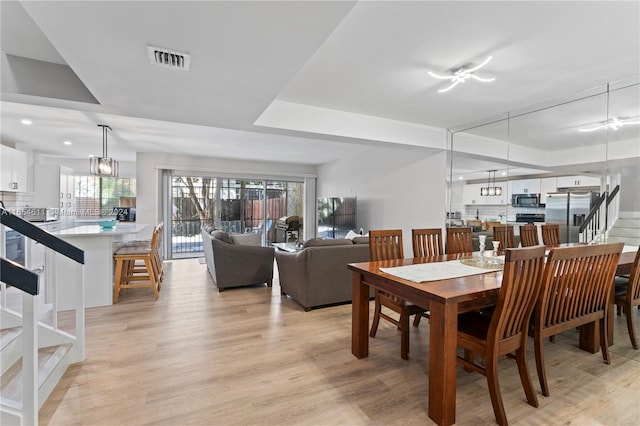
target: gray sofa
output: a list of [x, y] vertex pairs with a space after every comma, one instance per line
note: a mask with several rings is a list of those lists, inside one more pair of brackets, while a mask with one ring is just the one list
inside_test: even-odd
[[274, 249], [270, 247], [263, 247], [259, 245], [261, 234], [231, 234], [209, 228], [203, 228], [201, 232], [203, 240], [203, 247], [208, 271], [220, 292], [227, 288], [266, 283], [268, 287], [272, 287], [274, 256]]
[[[277, 251], [275, 255], [278, 269], [281, 292], [296, 300], [307, 311], [317, 307], [342, 303], [351, 302], [352, 298], [352, 272], [347, 268], [347, 264], [369, 261], [369, 250], [368, 237], [356, 237], [353, 241], [348, 239], [313, 239], [306, 242], [303, 249], [297, 252], [291, 252]], [[374, 297], [372, 288], [371, 297]]]

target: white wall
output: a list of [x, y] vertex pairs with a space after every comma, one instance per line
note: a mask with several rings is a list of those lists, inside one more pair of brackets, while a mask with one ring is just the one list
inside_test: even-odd
[[171, 169], [186, 172], [191, 172], [195, 175], [200, 174], [215, 176], [236, 176], [262, 178], [268, 177], [277, 178], [297, 177], [302, 179], [306, 177], [316, 177], [316, 166], [234, 160], [219, 158], [173, 154], [159, 154], [137, 153], [136, 162], [136, 222], [156, 225], [162, 220], [161, 169]]
[[363, 227], [366, 232], [371, 229], [403, 229], [405, 256], [411, 256], [411, 228], [440, 227], [444, 232], [445, 220], [445, 212], [447, 155], [445, 151], [437, 151], [422, 148], [394, 147], [373, 148], [357, 157], [345, 158], [336, 162], [319, 166], [318, 171], [318, 197], [357, 197], [357, 228]]
[[618, 195], [619, 199], [619, 210], [622, 212], [640, 212], [640, 164], [636, 165], [638, 166], [622, 168], [618, 171], [621, 175], [620, 192]]

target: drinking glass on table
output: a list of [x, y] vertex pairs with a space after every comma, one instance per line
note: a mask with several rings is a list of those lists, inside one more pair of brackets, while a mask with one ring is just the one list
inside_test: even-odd
[[498, 254], [498, 250], [500, 243], [499, 241], [492, 241], [493, 247], [493, 255], [495, 258]]
[[485, 257], [485, 249], [486, 239], [486, 235], [480, 235], [478, 236], [479, 240], [479, 245], [480, 257], [483, 258]]

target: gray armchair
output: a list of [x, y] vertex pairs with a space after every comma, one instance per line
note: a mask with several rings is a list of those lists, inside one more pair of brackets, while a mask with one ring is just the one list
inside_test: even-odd
[[227, 288], [266, 283], [268, 287], [272, 286], [274, 258], [274, 249], [270, 247], [264, 247], [255, 244], [255, 240], [259, 241], [260, 234], [248, 235], [233, 235], [220, 231], [209, 231], [202, 229], [203, 247], [208, 271], [220, 292]]

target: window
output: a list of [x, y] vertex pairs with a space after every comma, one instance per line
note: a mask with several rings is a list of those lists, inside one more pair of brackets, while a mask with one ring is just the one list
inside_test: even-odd
[[82, 218], [93, 218], [113, 215], [113, 208], [121, 206], [135, 206], [136, 188], [136, 179], [124, 178], [89, 176], [75, 176], [74, 180], [75, 198], [77, 217]]

